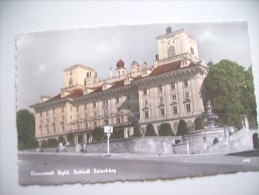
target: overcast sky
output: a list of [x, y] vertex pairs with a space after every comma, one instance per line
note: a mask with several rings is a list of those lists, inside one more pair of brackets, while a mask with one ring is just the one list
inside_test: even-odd
[[41, 95], [54, 96], [60, 93], [60, 90], [63, 86], [63, 70], [75, 64], [82, 64], [93, 68], [97, 70], [99, 78], [103, 79], [108, 78], [110, 66], [115, 71], [117, 61], [121, 58], [125, 63], [128, 70], [133, 60], [138, 61], [141, 65], [145, 60], [150, 68], [153, 64], [154, 59], [157, 52], [157, 46], [156, 37], [165, 34], [166, 27], [171, 26], [173, 30], [184, 29], [196, 37], [198, 41], [200, 58], [205, 60], [206, 64], [210, 60], [216, 63], [223, 59], [228, 59], [234, 61], [247, 68], [251, 65], [250, 55], [249, 40], [247, 30], [247, 24], [244, 22], [229, 22], [227, 23], [203, 23], [167, 24], [135, 25], [124, 26], [104, 27], [83, 29], [83, 28], [63, 30], [54, 30], [48, 31], [17, 34], [16, 39], [16, 44], [17, 50], [16, 54], [17, 64], [17, 103], [18, 109], [25, 108], [29, 108], [29, 106], [39, 102]]

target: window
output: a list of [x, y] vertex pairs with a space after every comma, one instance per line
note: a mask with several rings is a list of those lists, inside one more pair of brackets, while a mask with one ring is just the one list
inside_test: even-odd
[[191, 112], [191, 106], [189, 102], [187, 105], [186, 103], [186, 110], [187, 112]]
[[108, 99], [104, 99], [106, 100], [103, 100], [103, 106], [108, 106]]
[[145, 109], [144, 114], [145, 119], [148, 119], [149, 117], [149, 112], [150, 111], [146, 110]]
[[87, 105], [88, 104], [84, 105], [84, 109], [87, 110]]
[[72, 112], [72, 108], [73, 109], [71, 105], [70, 107], [70, 111]]
[[104, 111], [104, 115], [108, 116], [109, 115], [109, 111], [108, 108], [105, 108]]
[[120, 124], [121, 122], [119, 116], [117, 119], [117, 123]]
[[189, 92], [186, 92], [185, 95], [186, 98], [189, 98]]
[[93, 102], [93, 108], [96, 108], [96, 102]]
[[175, 83], [173, 83], [175, 82], [171, 83], [171, 89], [174, 90], [175, 90]]
[[127, 109], [130, 110], [132, 108], [129, 106], [127, 106]]
[[160, 97], [159, 100], [160, 103], [163, 103], [164, 102], [164, 98], [162, 97]]
[[48, 111], [46, 111], [46, 116], [48, 116]]
[[77, 107], [77, 111], [81, 110], [80, 109], [78, 105]]
[[128, 100], [130, 100], [130, 96], [128, 94], [126, 98]]
[[188, 80], [184, 80], [184, 87], [188, 87]]
[[97, 121], [94, 121], [94, 127], [97, 127]]
[[175, 48], [172, 46], [171, 45], [168, 49], [168, 58], [175, 56]]
[[88, 123], [86, 121], [85, 126], [85, 128], [88, 129]]
[[53, 114], [55, 114], [55, 109], [53, 109]]
[[174, 105], [173, 108], [173, 114], [178, 114], [178, 110], [177, 105]]
[[104, 119], [104, 124], [107, 125], [109, 124], [109, 120], [107, 118], [105, 121]]
[[74, 117], [70, 116], [70, 120], [74, 119], [72, 118]]
[[97, 115], [97, 112], [93, 112], [94, 117], [98, 116]]
[[42, 112], [40, 112], [40, 117], [42, 117]]
[[148, 100], [145, 100], [144, 103], [145, 106], [149, 105], [148, 104]]
[[65, 118], [63, 115], [62, 118], [63, 122]]
[[119, 104], [120, 100], [120, 98], [118, 97], [116, 97], [116, 104]]
[[192, 47], [190, 48], [191, 54], [194, 54], [194, 49]]
[[53, 132], [56, 133], [56, 127], [54, 125], [53, 130]]
[[161, 86], [160, 84], [158, 88], [159, 92], [162, 92], [163, 90], [162, 84]]
[[62, 130], [64, 133], [65, 129], [65, 126], [63, 124], [62, 126]]
[[72, 86], [73, 84], [73, 79], [71, 77], [69, 81], [69, 86]]
[[146, 95], [147, 95], [147, 89], [144, 89], [143, 94]]
[[128, 116], [128, 122], [131, 122], [131, 118], [132, 117]]
[[64, 107], [62, 107], [62, 114], [64, 111]]
[[161, 117], [165, 116], [165, 110], [163, 106], [161, 109], [160, 107], [160, 115]]
[[176, 95], [172, 95], [172, 99], [175, 100], [176, 100], [177, 95], [176, 97]]

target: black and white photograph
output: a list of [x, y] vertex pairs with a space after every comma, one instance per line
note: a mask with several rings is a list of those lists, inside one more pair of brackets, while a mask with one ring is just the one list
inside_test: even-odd
[[100, 183], [122, 181], [169, 180], [190, 177], [198, 177], [239, 172], [259, 171], [258, 130], [255, 96], [246, 22], [224, 22], [220, 23], [175, 23], [140, 25], [127, 25], [82, 29], [56, 30], [18, 34], [16, 38], [17, 58], [17, 113], [19, 180], [20, 185], [52, 185], [76, 183]]
[[259, 194], [259, 131], [258, 127], [259, 79], [259, 48], [258, 44], [259, 22], [258, 1], [221, 0], [201, 1], [192, 0], [184, 1], [175, 0], [157, 1], [142, 0], [138, 1], [111, 1], [73, 0], [15, 1], [0, 0], [0, 187], [0, 194], [21, 195], [69, 194], [120, 195], [142, 194], [154, 195], [158, 194], [197, 195], [203, 194], [240, 195], [246, 194], [255, 195]]

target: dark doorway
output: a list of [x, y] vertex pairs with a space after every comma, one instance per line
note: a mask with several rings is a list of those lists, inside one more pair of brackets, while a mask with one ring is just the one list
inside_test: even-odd
[[254, 149], [258, 149], [259, 147], [258, 133], [254, 133], [252, 138], [253, 140], [253, 147]]

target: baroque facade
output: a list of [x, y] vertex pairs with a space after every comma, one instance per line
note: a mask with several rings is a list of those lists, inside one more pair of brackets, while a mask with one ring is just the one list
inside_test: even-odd
[[148, 67], [147, 63], [140, 65], [134, 60], [127, 71], [124, 62], [120, 59], [116, 65], [116, 73], [111, 71], [108, 79], [104, 80], [98, 79], [96, 70], [92, 68], [81, 65], [75, 65], [64, 70], [64, 85], [59, 94], [54, 97], [41, 96], [41, 102], [31, 106], [35, 111], [35, 123], [36, 139], [41, 143], [42, 141], [61, 136], [66, 140], [68, 133], [72, 132], [75, 136], [75, 143], [92, 143], [92, 131], [97, 127], [102, 127], [108, 125], [112, 125], [115, 131], [120, 131], [124, 138], [132, 137], [134, 126], [138, 123], [144, 135], [147, 124], [152, 123], [157, 133], [159, 132], [159, 128], [162, 123], [170, 123], [176, 135], [178, 126], [180, 120], [185, 120], [189, 128], [193, 128], [194, 120], [202, 115], [204, 110], [201, 95], [201, 87], [208, 70], [199, 57], [197, 40], [189, 33], [184, 30], [173, 31], [169, 26], [165, 34], [157, 37], [158, 51], [152, 67]]

